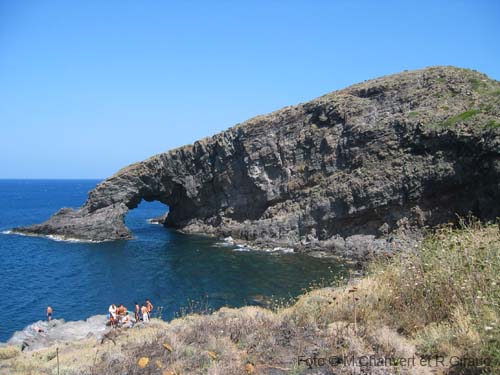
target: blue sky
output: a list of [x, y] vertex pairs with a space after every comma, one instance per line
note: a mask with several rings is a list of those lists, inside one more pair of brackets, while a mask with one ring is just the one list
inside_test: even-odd
[[500, 1], [253, 1], [183, 2], [106, 0], [58, 1], [30, 0], [22, 1], [0, 0], [0, 178], [104, 178], [130, 163], [213, 134], [256, 115], [308, 100], [353, 83], [387, 74], [434, 65], [455, 65], [479, 70], [496, 79], [500, 79]]

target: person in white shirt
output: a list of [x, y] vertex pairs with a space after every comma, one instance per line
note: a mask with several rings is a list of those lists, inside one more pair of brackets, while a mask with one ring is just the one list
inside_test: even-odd
[[108, 311], [109, 311], [110, 315], [110, 320], [112, 328], [113, 327], [115, 327], [116, 323], [116, 309], [117, 309], [115, 304], [111, 304]]

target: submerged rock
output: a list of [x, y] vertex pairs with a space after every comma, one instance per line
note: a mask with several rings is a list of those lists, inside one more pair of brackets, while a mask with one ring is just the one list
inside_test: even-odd
[[258, 306], [268, 308], [272, 305], [272, 299], [263, 295], [255, 295], [251, 297], [250, 298], [248, 302], [249, 305]]
[[148, 223], [153, 224], [157, 224], [162, 225], [164, 224], [168, 213], [167, 214], [161, 215], [161, 216], [148, 219]]
[[143, 200], [164, 202], [170, 209], [163, 225], [189, 233], [203, 233], [268, 247], [281, 247], [304, 251], [322, 250], [352, 258], [362, 258], [413, 246], [421, 228], [455, 220], [457, 216], [472, 213], [482, 219], [493, 219], [500, 214], [500, 83], [478, 72], [451, 67], [435, 67], [373, 79], [326, 95], [306, 103], [288, 107], [264, 116], [258, 116], [216, 135], [128, 166], [104, 181], [91, 191], [85, 205], [77, 210], [63, 209], [44, 223], [13, 230], [19, 233], [94, 240], [130, 239], [132, 235], [124, 223], [124, 215]]

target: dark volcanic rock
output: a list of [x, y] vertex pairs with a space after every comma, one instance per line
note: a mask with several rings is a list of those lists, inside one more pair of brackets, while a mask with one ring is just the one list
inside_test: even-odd
[[352, 257], [359, 257], [404, 246], [400, 239], [426, 225], [430, 226], [456, 219], [457, 215], [473, 214], [485, 220], [500, 215], [500, 83], [474, 71], [450, 67], [436, 67], [374, 79], [334, 92], [304, 104], [288, 107], [264, 116], [258, 116], [217, 135], [128, 166], [100, 184], [91, 192], [85, 205], [78, 210], [61, 210], [45, 223], [14, 230], [23, 233], [56, 235], [93, 240], [131, 238], [123, 222], [124, 215], [143, 199], [161, 201], [171, 208], [164, 225], [192, 233], [204, 233], [271, 246], [284, 246], [299, 249], [325, 249]]

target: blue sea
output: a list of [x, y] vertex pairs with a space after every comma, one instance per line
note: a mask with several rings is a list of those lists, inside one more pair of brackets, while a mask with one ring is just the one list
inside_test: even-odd
[[54, 317], [68, 320], [80, 320], [96, 314], [106, 314], [110, 303], [124, 303], [131, 311], [135, 301], [141, 303], [149, 297], [155, 306], [162, 306], [162, 319], [171, 319], [184, 311], [250, 304], [269, 298], [287, 298], [296, 296], [313, 283], [329, 280], [336, 274], [344, 272], [343, 266], [327, 259], [319, 259], [296, 254], [272, 252], [250, 251], [225, 244], [218, 240], [202, 236], [183, 235], [159, 225], [149, 224], [147, 220], [165, 213], [169, 208], [158, 202], [144, 203], [127, 215], [126, 222], [136, 238], [129, 241], [94, 243], [56, 241], [48, 238], [23, 236], [5, 233], [12, 227], [42, 222], [62, 207], [79, 207], [86, 201], [87, 193], [100, 181], [94, 180], [0, 180], [0, 300], [3, 312], [0, 321], [0, 342], [7, 341], [13, 333], [38, 320], [44, 319], [47, 304], [54, 308]]

